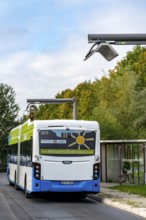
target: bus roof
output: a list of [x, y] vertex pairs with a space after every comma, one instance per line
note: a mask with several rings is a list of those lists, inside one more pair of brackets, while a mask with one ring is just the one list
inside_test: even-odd
[[82, 127], [88, 129], [98, 129], [99, 127], [98, 123], [96, 121], [92, 121], [78, 120], [36, 120], [32, 121], [34, 122], [34, 127], [39, 129], [43, 128], [54, 127]]
[[14, 128], [10, 131], [9, 138], [8, 140], [9, 144], [14, 144], [18, 143], [18, 139], [20, 136], [21, 142], [22, 142], [26, 140], [31, 140], [29, 139], [33, 136], [33, 132], [34, 128], [37, 129], [46, 129], [52, 127], [58, 128], [63, 127], [67, 127], [65, 128], [71, 127], [72, 129], [75, 128], [88, 129], [94, 130], [98, 130], [99, 128], [99, 126], [97, 122], [95, 121], [75, 120], [36, 120], [32, 121], [28, 120], [26, 122]]

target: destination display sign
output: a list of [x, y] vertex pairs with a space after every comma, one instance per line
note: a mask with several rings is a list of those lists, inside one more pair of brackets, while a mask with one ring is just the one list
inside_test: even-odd
[[69, 155], [73, 156], [84, 155], [94, 155], [95, 153], [95, 131], [83, 130], [41, 130], [39, 133], [40, 155], [59, 155], [57, 156], [63, 155]]

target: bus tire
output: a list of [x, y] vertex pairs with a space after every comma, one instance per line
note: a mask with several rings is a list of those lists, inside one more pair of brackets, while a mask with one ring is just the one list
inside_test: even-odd
[[25, 175], [24, 186], [24, 193], [26, 198], [31, 198], [31, 194], [27, 192], [27, 177]]
[[9, 184], [10, 186], [14, 186], [14, 185], [9, 179]]
[[8, 168], [7, 172], [9, 184], [11, 186], [15, 184], [11, 182], [10, 177], [10, 169]]

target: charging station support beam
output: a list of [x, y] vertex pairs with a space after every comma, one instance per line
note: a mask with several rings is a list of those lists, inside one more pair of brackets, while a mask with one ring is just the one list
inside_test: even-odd
[[76, 98], [57, 98], [55, 99], [27, 99], [27, 103], [29, 103], [27, 107], [27, 108], [32, 104], [62, 104], [72, 102], [73, 104], [73, 119], [76, 120], [77, 118], [77, 103]]
[[112, 61], [111, 60], [118, 56], [118, 54], [115, 50], [111, 45], [111, 44], [120, 45], [146, 45], [146, 34], [88, 34], [88, 43], [93, 43], [93, 44], [89, 51], [86, 55], [84, 59], [85, 61], [95, 53], [98, 52], [108, 61]]
[[110, 42], [111, 44], [124, 45], [145, 45], [146, 43], [146, 34], [88, 34], [88, 43], [93, 43]]

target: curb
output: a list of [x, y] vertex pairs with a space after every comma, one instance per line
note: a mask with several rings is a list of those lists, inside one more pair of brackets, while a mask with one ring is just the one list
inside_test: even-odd
[[120, 209], [140, 216], [146, 218], [146, 208], [136, 208], [129, 205], [120, 203], [118, 202], [114, 202], [110, 199], [106, 198], [102, 198], [96, 195], [94, 195], [90, 194], [89, 196], [88, 194], [88, 198], [98, 201], [98, 202], [106, 204]]

